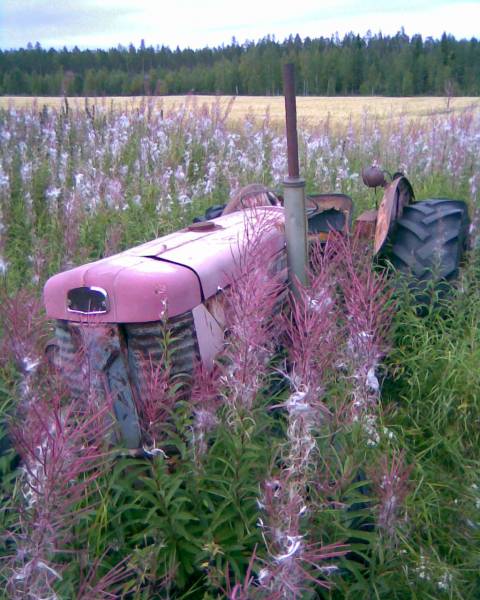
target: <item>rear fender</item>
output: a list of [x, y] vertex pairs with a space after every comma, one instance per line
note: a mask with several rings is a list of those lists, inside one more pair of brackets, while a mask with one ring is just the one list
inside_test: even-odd
[[406, 177], [400, 176], [386, 186], [383, 197], [378, 210], [375, 231], [374, 250], [375, 254], [379, 253], [386, 241], [396, 222], [402, 215], [404, 207], [409, 204], [414, 200], [414, 194], [412, 186]]

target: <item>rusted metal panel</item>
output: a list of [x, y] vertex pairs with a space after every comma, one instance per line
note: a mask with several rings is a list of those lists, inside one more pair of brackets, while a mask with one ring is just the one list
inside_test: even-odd
[[403, 212], [403, 208], [414, 200], [414, 195], [412, 187], [407, 178], [402, 176], [393, 180], [385, 189], [384, 195], [378, 210], [377, 222], [375, 234], [374, 248], [374, 252], [377, 253], [381, 250], [396, 221], [400, 218]]
[[51, 345], [54, 345], [53, 352], [53, 362], [56, 368], [60, 370], [69, 390], [75, 398], [80, 397], [85, 394], [85, 377], [82, 371], [83, 356], [80, 347], [80, 336], [75, 334], [67, 321], [57, 321], [55, 329], [55, 338]]
[[307, 207], [315, 208], [320, 211], [323, 210], [327, 210], [333, 208], [340, 211], [352, 212], [353, 203], [352, 200], [348, 195], [339, 193], [327, 193], [323, 194], [319, 194], [307, 195], [306, 200]]
[[[307, 210], [309, 213], [309, 219], [314, 219], [316, 214], [326, 213], [328, 211], [337, 211], [343, 215], [343, 223], [342, 232], [348, 233], [351, 225], [353, 205], [352, 199], [347, 195], [339, 193], [331, 193], [329, 194], [324, 194], [308, 195], [306, 199]], [[313, 235], [317, 235], [320, 240], [328, 239], [329, 231], [322, 231]], [[310, 240], [313, 236], [309, 235]]]
[[355, 222], [354, 233], [355, 237], [374, 240], [376, 227], [377, 216], [378, 210], [369, 210], [364, 212], [358, 216]]

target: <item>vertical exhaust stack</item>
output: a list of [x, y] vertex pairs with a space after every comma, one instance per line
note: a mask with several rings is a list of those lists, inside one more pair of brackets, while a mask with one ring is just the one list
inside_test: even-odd
[[299, 176], [298, 140], [297, 131], [296, 104], [294, 72], [294, 64], [285, 64], [283, 70], [286, 122], [287, 147], [288, 159], [288, 174], [283, 183], [284, 190], [285, 226], [288, 271], [290, 283], [295, 292], [297, 280], [305, 286], [307, 282], [307, 223], [305, 205], [305, 180]]

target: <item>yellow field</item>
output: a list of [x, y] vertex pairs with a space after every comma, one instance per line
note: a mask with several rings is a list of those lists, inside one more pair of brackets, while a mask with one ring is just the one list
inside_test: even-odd
[[[480, 111], [480, 97], [458, 97], [449, 99], [442, 97], [405, 97], [401, 98], [381, 97], [297, 97], [298, 119], [312, 125], [329, 117], [333, 123], [344, 123], [351, 118], [357, 123], [365, 111], [381, 120], [396, 118], [404, 116], [410, 119], [423, 119], [436, 115], [461, 110], [470, 107]], [[156, 107], [167, 110], [194, 102], [199, 106], [219, 102], [222, 109], [226, 109], [233, 97], [229, 96], [164, 96], [162, 97], [125, 97], [87, 98], [89, 105], [96, 104], [109, 108], [122, 109], [135, 109], [143, 101], [153, 102]], [[228, 120], [235, 122], [249, 114], [262, 119], [269, 109], [272, 121], [283, 122], [284, 116], [284, 104], [283, 97], [238, 97], [234, 98]], [[40, 109], [44, 105], [59, 108], [64, 101], [62, 97], [13, 97], [5, 96], [0, 98], [0, 108], [11, 106], [22, 108], [32, 106], [35, 101]], [[69, 107], [85, 108], [85, 98], [68, 98]]]

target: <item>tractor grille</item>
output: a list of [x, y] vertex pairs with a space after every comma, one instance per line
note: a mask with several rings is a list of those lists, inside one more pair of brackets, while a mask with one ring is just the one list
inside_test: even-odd
[[[200, 357], [192, 313], [187, 312], [168, 321], [166, 325], [160, 322], [138, 323], [124, 324], [122, 328], [128, 350], [128, 365], [129, 375], [141, 391], [145, 385], [143, 379], [148, 375], [149, 369], [145, 366], [159, 367], [164, 359], [165, 337], [168, 336], [168, 351], [171, 362], [171, 376], [186, 375], [185, 382], [190, 378]], [[76, 396], [86, 393], [86, 379], [83, 366], [85, 362], [81, 336], [79, 329], [83, 326], [58, 320], [55, 333], [57, 348], [55, 360], [56, 365], [60, 370], [72, 394]], [[83, 325], [89, 328], [93, 325]]]
[[[139, 379], [145, 371], [145, 365], [150, 364], [155, 368], [164, 360], [166, 337], [168, 337], [168, 352], [171, 362], [171, 376], [185, 375], [187, 379], [193, 374], [196, 364], [200, 361], [200, 357], [192, 313], [190, 311], [171, 319], [165, 325], [161, 322], [137, 323], [125, 324], [124, 329], [127, 342], [130, 373]], [[142, 389], [141, 381], [137, 380], [140, 389]]]
[[75, 397], [79, 397], [85, 393], [85, 379], [83, 366], [84, 360], [83, 353], [81, 349], [81, 341], [76, 331], [74, 331], [67, 321], [56, 321], [55, 334], [57, 349], [54, 360], [55, 365], [61, 372], [64, 380], [70, 391]]

